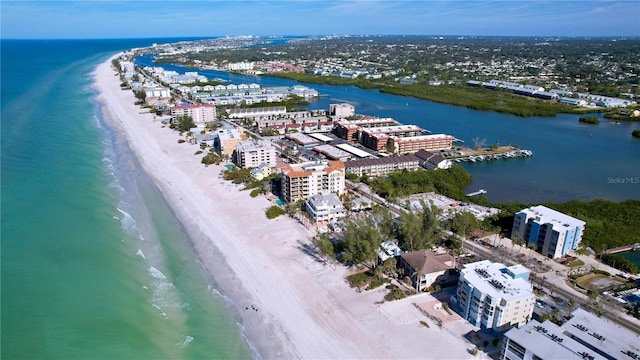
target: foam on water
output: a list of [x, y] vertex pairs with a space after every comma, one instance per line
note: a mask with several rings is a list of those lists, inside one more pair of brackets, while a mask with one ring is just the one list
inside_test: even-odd
[[143, 259], [145, 259], [145, 256], [141, 249], [138, 249], [136, 253], [136, 255], [140, 256]]
[[191, 336], [185, 335], [181, 342], [179, 342], [175, 345], [178, 346], [180, 348], [184, 348], [190, 344], [193, 340], [194, 338]]
[[123, 215], [123, 217], [121, 220], [122, 228], [130, 232], [134, 232], [136, 229], [136, 222], [131, 215], [127, 212], [118, 207], [118, 208], [115, 209]]

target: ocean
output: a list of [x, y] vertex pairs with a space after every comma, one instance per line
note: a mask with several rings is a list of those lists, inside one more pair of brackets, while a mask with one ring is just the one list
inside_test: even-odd
[[[2, 358], [13, 359], [87, 358], [92, 359], [239, 359], [257, 357], [234, 316], [236, 307], [205, 275], [191, 247], [189, 237], [147, 175], [142, 170], [125, 142], [103, 122], [91, 83], [95, 66], [120, 50], [174, 41], [179, 39], [152, 39], [144, 40], [60, 41], [30, 41], [2, 40], [1, 103], [1, 163], [2, 185], [1, 227], [2, 253]], [[359, 113], [393, 117], [403, 123], [414, 123], [435, 132], [451, 133], [469, 143], [474, 137], [487, 138], [488, 143], [518, 144], [535, 152], [532, 158], [465, 166], [474, 177], [473, 188], [486, 188], [490, 199], [498, 201], [560, 201], [601, 197], [615, 200], [640, 199], [640, 185], [616, 180], [639, 177], [637, 164], [640, 142], [629, 137], [633, 124], [612, 125], [605, 123], [593, 128], [578, 124], [576, 115], [531, 119], [476, 111], [355, 88], [311, 85], [324, 95], [310, 105], [311, 109], [325, 109], [333, 102], [352, 102]], [[235, 83], [255, 82], [267, 86], [296, 83], [282, 79], [248, 77], [216, 72], [214, 77], [229, 78]]]
[[154, 185], [142, 170], [125, 142], [103, 122], [92, 85], [91, 74], [97, 65], [118, 51], [164, 41], [153, 40], [47, 41], [2, 40], [1, 147], [2, 191], [1, 223], [2, 239], [2, 359], [239, 359], [256, 357], [233, 316], [234, 304], [218, 292], [197, 261], [186, 233]]

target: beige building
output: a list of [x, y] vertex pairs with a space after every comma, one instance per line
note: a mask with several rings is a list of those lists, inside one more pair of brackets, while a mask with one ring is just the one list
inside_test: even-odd
[[330, 104], [329, 113], [330, 116], [337, 118], [344, 118], [355, 115], [355, 108], [353, 105], [346, 103], [343, 103], [339, 104]]
[[192, 118], [196, 126], [206, 124], [213, 123], [216, 119], [217, 114], [215, 105], [211, 104], [197, 104], [193, 105], [175, 106], [171, 107], [171, 115], [173, 120], [175, 120], [181, 116], [188, 116]]
[[275, 148], [269, 141], [259, 140], [247, 140], [238, 142], [236, 149], [236, 154], [235, 156], [236, 164], [242, 168], [251, 168], [256, 167], [262, 163], [263, 163], [271, 167], [275, 167], [277, 162], [276, 161], [277, 157]]
[[424, 291], [437, 285], [444, 286], [451, 283], [455, 284], [456, 277], [453, 264], [454, 260], [452, 256], [447, 253], [437, 254], [429, 250], [419, 250], [401, 254], [399, 258], [399, 264], [404, 269], [405, 275], [411, 278], [413, 287], [419, 292]]
[[246, 140], [244, 133], [237, 129], [233, 128], [219, 129], [217, 133], [218, 140], [216, 143], [216, 147], [218, 151], [222, 154], [227, 155], [231, 157], [236, 149], [237, 144], [241, 141]]
[[287, 202], [295, 202], [299, 200], [305, 200], [316, 194], [330, 192], [340, 195], [344, 193], [345, 189], [345, 171], [344, 164], [340, 161], [329, 161], [325, 162], [309, 162], [298, 164], [288, 164], [282, 167], [282, 174], [281, 183], [283, 200]]

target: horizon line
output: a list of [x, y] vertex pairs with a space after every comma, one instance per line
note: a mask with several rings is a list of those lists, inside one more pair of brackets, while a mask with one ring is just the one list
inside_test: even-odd
[[279, 34], [259, 35], [249, 34], [227, 35], [199, 35], [171, 36], [158, 36], [150, 37], [146, 36], [138, 37], [106, 37], [84, 38], [62, 37], [58, 38], [20, 37], [0, 37], [0, 40], [22, 40], [27, 41], [42, 40], [51, 41], [90, 40], [140, 40], [163, 39], [204, 39], [225, 38], [244, 37], [249, 36], [258, 38], [271, 37], [323, 37], [327, 36], [340, 37], [437, 37], [460, 38], [582, 38], [586, 39], [591, 38], [630, 39], [640, 39], [640, 34], [636, 35], [480, 35], [446, 34], [337, 34]]

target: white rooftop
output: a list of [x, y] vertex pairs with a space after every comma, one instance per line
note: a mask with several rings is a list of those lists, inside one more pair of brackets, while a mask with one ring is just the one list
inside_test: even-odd
[[528, 349], [541, 359], [583, 359], [589, 357], [595, 359], [634, 359], [633, 354], [640, 357], [640, 335], [636, 334], [631, 331], [613, 324], [586, 311], [579, 308], [572, 313], [572, 318], [559, 327], [550, 321], [546, 321], [541, 324], [534, 320], [520, 328], [512, 329], [506, 333], [507, 337]]
[[522, 278], [513, 275], [524, 275], [523, 270], [529, 271], [528, 269], [519, 265], [508, 267], [503, 264], [490, 262], [489, 259], [464, 265], [462, 272], [464, 279], [480, 291], [494, 298], [501, 298], [508, 301], [514, 299], [532, 296], [532, 285], [527, 281]]
[[573, 227], [584, 226], [585, 222], [565, 214], [542, 205], [534, 206], [520, 211], [528, 214], [528, 217], [535, 217], [540, 219], [536, 222], [543, 223], [555, 223], [561, 225], [568, 225]]

